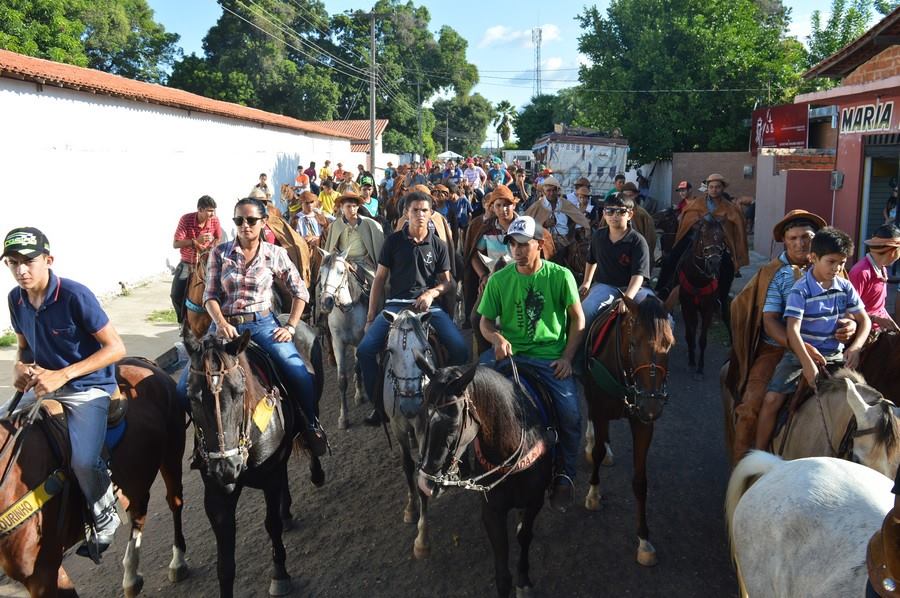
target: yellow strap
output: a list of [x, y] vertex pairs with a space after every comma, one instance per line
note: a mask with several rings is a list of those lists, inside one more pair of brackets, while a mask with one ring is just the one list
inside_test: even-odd
[[0, 515], [0, 535], [4, 535], [9, 533], [43, 508], [45, 504], [61, 491], [66, 477], [64, 471], [58, 470], [52, 474], [38, 487], [25, 495]]

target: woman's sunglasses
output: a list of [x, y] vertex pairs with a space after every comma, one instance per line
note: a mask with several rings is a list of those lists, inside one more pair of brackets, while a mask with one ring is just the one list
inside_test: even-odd
[[243, 217], [239, 216], [232, 219], [232, 220], [236, 226], [240, 227], [244, 225], [245, 219], [248, 226], [252, 227], [256, 225], [260, 221], [264, 219], [261, 217]]

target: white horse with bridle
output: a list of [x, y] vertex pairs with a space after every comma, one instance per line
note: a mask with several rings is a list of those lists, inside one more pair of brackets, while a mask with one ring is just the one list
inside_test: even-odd
[[726, 519], [742, 597], [791, 598], [808, 597], [812, 598], [864, 596], [867, 578], [866, 550], [869, 539], [879, 529], [886, 514], [893, 507], [892, 480], [869, 467], [841, 459], [820, 457], [783, 461], [780, 457], [761, 451], [753, 451], [738, 463], [730, 479], [726, 496]]

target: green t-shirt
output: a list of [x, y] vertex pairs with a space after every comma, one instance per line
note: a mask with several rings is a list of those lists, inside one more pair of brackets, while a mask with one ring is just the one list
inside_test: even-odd
[[567, 341], [567, 307], [579, 301], [575, 279], [567, 268], [544, 260], [542, 266], [534, 275], [523, 275], [518, 272], [515, 263], [510, 264], [490, 277], [485, 287], [482, 300], [478, 307], [479, 314], [492, 320], [499, 318], [502, 334], [510, 342], [514, 354], [540, 359], [553, 360], [562, 357]]

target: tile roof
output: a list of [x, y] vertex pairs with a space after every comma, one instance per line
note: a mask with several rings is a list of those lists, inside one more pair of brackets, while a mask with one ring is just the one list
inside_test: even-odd
[[352, 138], [352, 136], [330, 127], [326, 127], [323, 122], [313, 123], [236, 104], [212, 99], [177, 89], [138, 81], [100, 71], [27, 56], [0, 49], [0, 76], [35, 82], [44, 85], [51, 85], [136, 101], [145, 102], [222, 116], [332, 137]]
[[351, 152], [362, 153], [369, 153], [370, 143], [366, 143], [351, 143]]
[[[354, 140], [365, 141], [367, 147], [370, 135], [370, 120], [364, 120], [324, 121], [313, 121], [314, 124], [322, 126], [332, 131], [350, 136]], [[389, 119], [375, 119], [376, 131], [376, 137], [381, 136], [389, 123]]]

